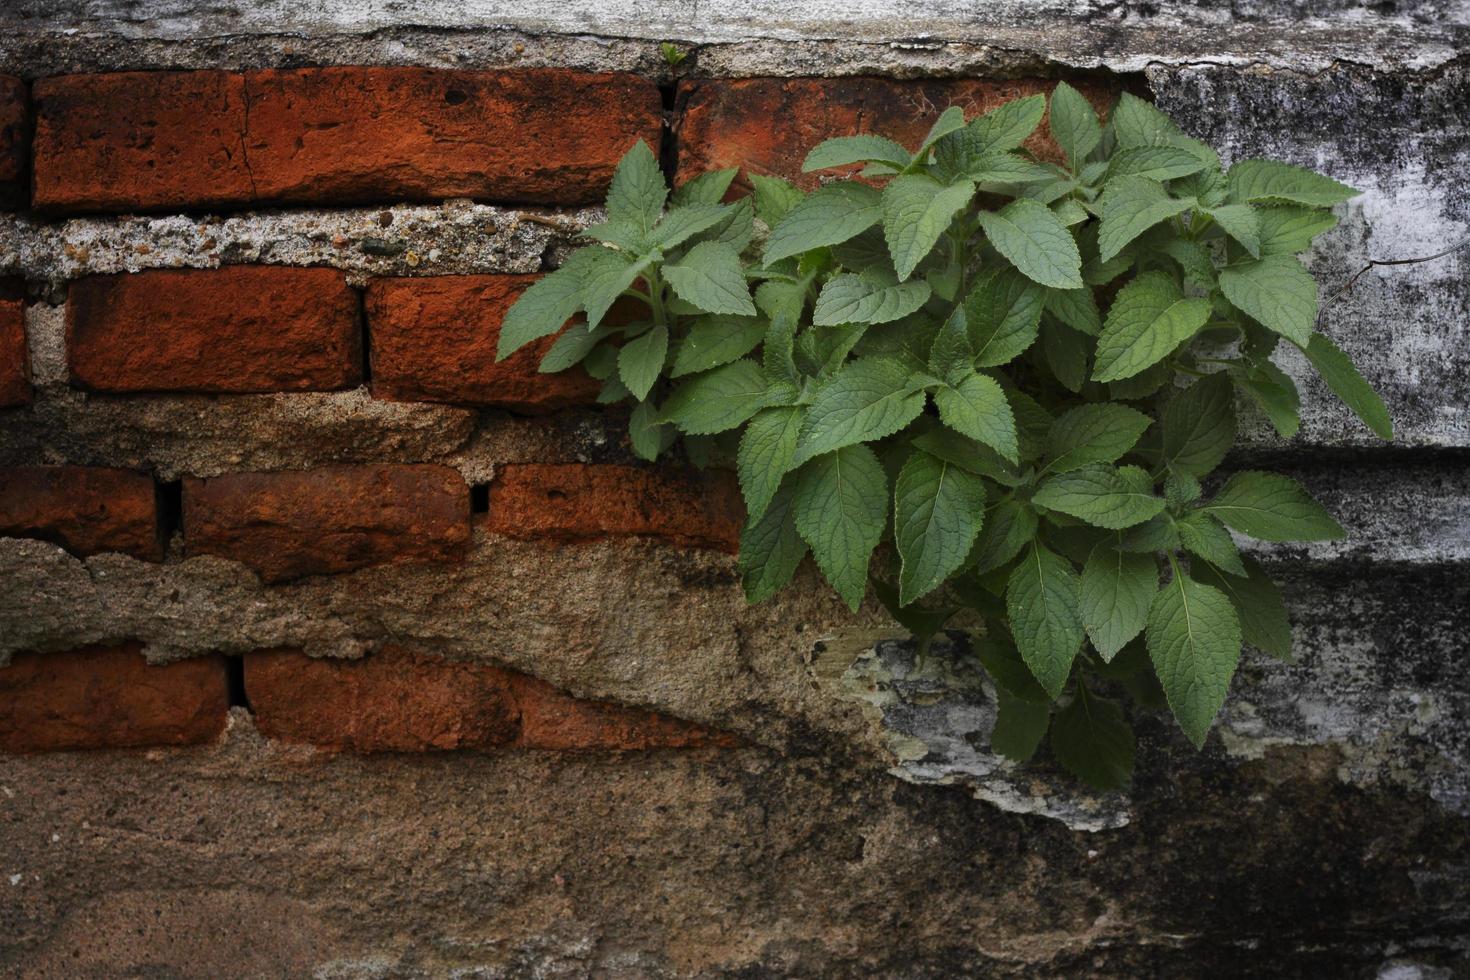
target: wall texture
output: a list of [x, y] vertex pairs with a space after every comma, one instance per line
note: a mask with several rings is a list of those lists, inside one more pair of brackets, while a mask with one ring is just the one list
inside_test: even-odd
[[[557, 977], [1087, 975], [1443, 978], [1470, 974], [1470, 279], [1466, 251], [1426, 264], [1371, 269], [1323, 321], [1385, 395], [1401, 437], [1383, 448], [1292, 358], [1281, 366], [1303, 380], [1303, 432], [1288, 446], [1257, 424], [1237, 461], [1267, 458], [1295, 473], [1342, 517], [1349, 541], [1265, 553], [1291, 587], [1298, 662], [1246, 661], [1207, 750], [1196, 756], [1165, 718], [1143, 716], [1140, 764], [1130, 793], [1093, 798], [1044, 761], [1019, 770], [987, 750], [994, 693], [949, 649], [922, 667], [874, 603], [853, 617], [808, 573], [770, 605], [745, 607], [732, 563], [740, 504], [727, 475], [635, 464], [619, 413], [597, 407], [589, 378], [536, 375], [534, 354], [492, 359], [502, 312], [590, 223], [617, 157], [640, 136], [659, 147], [673, 181], [730, 163], [792, 176], [807, 145], [857, 127], [910, 136], [952, 101], [977, 111], [1066, 77], [1101, 104], [1123, 89], [1150, 97], [1228, 158], [1265, 154], [1315, 167], [1364, 190], [1310, 260], [1323, 283], [1344, 283], [1370, 259], [1427, 255], [1470, 236], [1470, 4], [1456, 0], [971, 3], [592, 2], [13, 2], [0, 8], [0, 665], [0, 974], [23, 976]], [[659, 41], [688, 55], [671, 71]]]

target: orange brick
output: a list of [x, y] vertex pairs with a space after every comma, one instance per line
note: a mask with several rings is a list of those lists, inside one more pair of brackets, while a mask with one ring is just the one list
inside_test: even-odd
[[148, 474], [113, 468], [65, 466], [28, 466], [0, 469], [0, 535], [37, 538], [55, 543], [80, 556], [117, 551], [145, 560], [161, 560], [163, 548], [158, 529], [154, 482]]

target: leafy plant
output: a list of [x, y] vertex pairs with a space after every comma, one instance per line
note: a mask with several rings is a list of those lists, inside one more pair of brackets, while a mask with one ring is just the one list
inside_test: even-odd
[[[1103, 121], [1075, 89], [1060, 83], [1050, 97], [1049, 131], [1067, 164], [1043, 161], [1024, 146], [1049, 110], [1043, 95], [1013, 101], [971, 121], [950, 107], [914, 151], [873, 133], [829, 139], [809, 152], [806, 171], [862, 170], [805, 193], [783, 180], [750, 173], [751, 192], [726, 203], [736, 170], [713, 171], [669, 192], [652, 151], [640, 142], [619, 165], [595, 241], [525, 292], [501, 327], [501, 357], [585, 314], [553, 343], [540, 369], [557, 372], [579, 364], [603, 383], [601, 402], [632, 401], [631, 448], [652, 461], [678, 441], [695, 464], [734, 463], [748, 510], [738, 561], [749, 601], [766, 599], [787, 583], [807, 553], [853, 610], [872, 584], [879, 600], [925, 644], [962, 608], [986, 620], [974, 650], [999, 692], [994, 749], [1022, 761], [1047, 737], [1059, 762], [1095, 787], [1115, 787], [1130, 779], [1135, 741], [1121, 706], [1104, 693], [1125, 690], [1146, 707], [1166, 703], [1191, 741], [1201, 746], [1224, 699], [1244, 644], [1287, 659], [1292, 638], [1281, 593], [1230, 532], [1270, 542], [1340, 539], [1344, 530], [1289, 477], [1250, 470], [1213, 478], [1236, 438], [1236, 402], [1255, 405], [1287, 439], [1299, 429], [1299, 392], [1270, 356], [1282, 341], [1300, 348], [1329, 386], [1382, 438], [1392, 437], [1387, 409], [1339, 348], [1316, 329], [1317, 285], [1296, 256], [1337, 220], [1327, 209], [1358, 192], [1287, 163], [1245, 159], [1224, 170], [1217, 155], [1143, 100], [1124, 94]], [[632, 297], [644, 315], [610, 318], [615, 302]]]

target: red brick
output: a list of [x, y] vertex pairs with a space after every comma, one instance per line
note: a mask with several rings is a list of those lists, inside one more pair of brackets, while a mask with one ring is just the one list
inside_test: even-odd
[[27, 165], [30, 149], [30, 126], [28, 101], [25, 83], [20, 78], [0, 75], [0, 207], [17, 208], [25, 206], [28, 196]]
[[527, 275], [477, 275], [373, 280], [364, 298], [372, 351], [373, 395], [392, 399], [493, 405], [525, 412], [539, 412], [572, 405], [594, 403], [601, 385], [579, 368], [554, 374], [538, 373], [538, 364], [555, 339], [549, 336], [497, 364], [496, 347], [505, 312], [536, 277]]
[[24, 304], [22, 291], [15, 282], [0, 282], [0, 408], [28, 404], [32, 396], [29, 372], [29, 361], [24, 320]]
[[728, 473], [699, 473], [613, 465], [554, 464], [513, 464], [500, 467], [489, 489], [489, 507], [483, 523], [489, 531], [512, 538], [572, 541], [624, 536], [655, 536], [679, 545], [736, 552], [744, 512], [737, 484]]
[[458, 471], [443, 466], [419, 464], [329, 467], [304, 471], [229, 474], [206, 479], [188, 478], [183, 483], [183, 518], [185, 547], [188, 554], [212, 554], [238, 560], [255, 569], [267, 583], [308, 575], [337, 573], [374, 565], [461, 560], [470, 542], [469, 491]]
[[197, 744], [213, 741], [223, 729], [229, 707], [223, 659], [214, 656], [189, 659], [162, 666], [148, 666], [138, 643], [112, 647], [90, 647], [63, 653], [17, 653], [8, 667], [0, 668], [0, 750], [11, 752]]
[[[679, 144], [680, 181], [709, 170], [731, 167], [787, 178], [808, 189], [818, 184], [818, 174], [802, 174], [801, 166], [809, 150], [827, 138], [871, 131], [915, 148], [939, 114], [951, 104], [963, 106], [968, 119], [1017, 98], [1051, 90], [1055, 82], [1036, 78], [998, 80], [968, 79], [899, 80], [859, 77], [855, 78], [758, 78], [685, 82], [680, 95]], [[1116, 90], [1088, 80], [1074, 84], [1102, 111], [1110, 105]], [[1045, 133], [1045, 121], [1026, 146], [1045, 158], [1059, 159], [1059, 150]]]
[[515, 743], [519, 729], [519, 714], [509, 672], [493, 666], [449, 661], [388, 646], [361, 660], [316, 659], [291, 650], [264, 651], [245, 656], [245, 688], [261, 732], [268, 737], [362, 752], [485, 749]]
[[253, 71], [140, 72], [43, 78], [34, 85], [36, 114], [34, 202], [37, 208], [72, 211], [421, 200], [467, 197], [511, 202], [577, 204], [601, 200], [617, 160], [640, 137], [657, 146], [661, 123], [661, 98], [655, 84], [635, 76], [546, 69], [486, 72], [399, 68], [343, 67]]
[[208, 270], [161, 270], [83, 278], [70, 285], [66, 313], [67, 351], [72, 381], [88, 389], [111, 392], [178, 391], [225, 393], [331, 390], [355, 386], [361, 381], [361, 342], [356, 295], [339, 272], [331, 269], [243, 266]]
[[358, 661], [312, 658], [291, 650], [264, 651], [245, 656], [245, 689], [261, 732], [271, 738], [357, 752], [417, 752], [460, 749], [486, 750], [513, 745], [552, 750], [634, 750], [734, 745], [735, 738], [673, 717], [609, 703], [575, 698], [532, 676], [494, 665], [452, 661], [388, 645]]
[[37, 538], [55, 543], [80, 556], [117, 551], [145, 560], [161, 560], [162, 544], [158, 528], [154, 482], [148, 474], [122, 469], [67, 466], [25, 466], [0, 470], [0, 536]]

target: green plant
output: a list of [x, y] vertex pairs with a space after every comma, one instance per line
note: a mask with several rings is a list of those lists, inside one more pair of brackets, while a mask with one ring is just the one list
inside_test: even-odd
[[660, 53], [666, 65], [671, 68], [677, 68], [688, 57], [688, 52], [682, 50], [675, 44], [671, 42], [661, 42], [660, 47]]
[[[1096, 787], [1120, 786], [1132, 774], [1134, 736], [1120, 705], [1100, 692], [1123, 688], [1148, 706], [1167, 702], [1190, 741], [1202, 746], [1246, 643], [1280, 659], [1290, 656], [1291, 634], [1281, 593], [1229, 531], [1270, 542], [1339, 539], [1343, 529], [1290, 478], [1251, 470], [1211, 480], [1236, 438], [1236, 396], [1258, 407], [1284, 438], [1299, 429], [1297, 388], [1269, 357], [1283, 339], [1301, 349], [1329, 386], [1382, 438], [1392, 437], [1386, 408], [1342, 352], [1315, 328], [1318, 288], [1296, 255], [1337, 221], [1327, 208], [1358, 193], [1321, 175], [1282, 163], [1246, 159], [1223, 171], [1217, 155], [1143, 100], [1124, 94], [1103, 123], [1077, 91], [1060, 83], [1050, 98], [1050, 132], [1068, 165], [1044, 162], [1022, 148], [1049, 107], [1043, 95], [1011, 102], [968, 122], [954, 106], [943, 113], [915, 152], [871, 133], [830, 139], [809, 152], [806, 171], [863, 166], [858, 179], [835, 180], [807, 195], [783, 180], [751, 174], [752, 194], [724, 204], [735, 170], [704, 174], [669, 193], [653, 153], [640, 142], [619, 165], [595, 240], [525, 292], [502, 324], [501, 356], [586, 316], [553, 343], [540, 370], [561, 371], [579, 363], [603, 383], [602, 402], [633, 401], [629, 440], [638, 456], [654, 460], [679, 438], [696, 465], [734, 460], [748, 510], [738, 562], [752, 603], [781, 589], [807, 553], [854, 610], [866, 594], [874, 550], [892, 540], [871, 580], [878, 599], [925, 644], [962, 608], [980, 614], [988, 628], [973, 649], [998, 689], [997, 751], [1028, 759], [1049, 731], [1057, 760]], [[608, 310], [630, 296], [647, 315], [613, 323]]]

